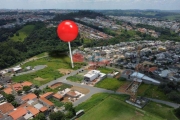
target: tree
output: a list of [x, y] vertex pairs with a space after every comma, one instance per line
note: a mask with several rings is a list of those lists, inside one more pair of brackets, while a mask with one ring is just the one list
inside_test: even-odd
[[52, 113], [51, 113], [49, 117], [50, 117], [50, 120], [64, 120], [64, 114], [63, 113], [59, 111], [60, 112]]
[[180, 107], [176, 109], [175, 108], [174, 112], [176, 116], [180, 119]]
[[33, 120], [46, 120], [46, 118], [44, 114], [43, 113], [39, 113]]
[[14, 101], [15, 99], [15, 98], [12, 94], [8, 94], [6, 97], [7, 101], [10, 102]]
[[24, 86], [23, 89], [26, 93], [32, 88], [29, 86]]
[[11, 103], [15, 108], [19, 106], [19, 105], [16, 101], [12, 101]]
[[72, 116], [76, 114], [75, 110], [72, 103], [71, 102], [67, 102], [65, 105], [65, 109], [70, 112], [72, 113], [70, 113]]
[[39, 95], [41, 92], [41, 90], [36, 90], [35, 89], [34, 94], [39, 97]]
[[22, 92], [22, 90], [17, 91], [18, 94], [20, 95]]

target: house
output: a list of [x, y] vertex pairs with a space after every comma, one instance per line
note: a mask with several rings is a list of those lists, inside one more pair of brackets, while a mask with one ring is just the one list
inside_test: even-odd
[[35, 116], [40, 112], [38, 109], [32, 106], [28, 106], [27, 108], [26, 106], [26, 111], [27, 109], [30, 113], [31, 112], [32, 115]]
[[133, 80], [135, 78], [141, 79], [143, 82], [149, 83], [152, 84], [150, 83], [156, 84], [160, 84], [160, 82], [159, 81], [149, 77], [141, 73], [137, 72], [133, 72], [130, 76], [130, 79]]
[[48, 99], [51, 97], [53, 97], [51, 96], [55, 93], [51, 92], [48, 92], [42, 95], [40, 95], [40, 97]]
[[12, 94], [13, 91], [12, 88], [8, 87], [2, 90], [7, 94]]
[[88, 82], [91, 81], [92, 81], [99, 77], [100, 71], [96, 70], [92, 70], [90, 71], [86, 74], [84, 76], [84, 80]]
[[13, 89], [16, 91], [18, 91], [23, 89], [22, 85], [20, 83], [16, 83], [12, 85]]
[[27, 112], [28, 112], [25, 108], [21, 107], [16, 109], [15, 110], [7, 115], [11, 116], [14, 120], [19, 120], [25, 118], [23, 116], [27, 114]]
[[43, 105], [49, 109], [47, 110], [52, 110], [54, 108], [54, 104], [50, 101], [45, 98], [41, 97], [39, 98], [39, 102]]
[[57, 93], [52, 96], [57, 100], [63, 100], [63, 96], [61, 94]]
[[30, 83], [32, 82], [26, 81], [20, 84], [23, 86], [24, 87], [25, 86], [29, 86], [30, 87], [34, 84]]
[[39, 103], [38, 103], [33, 106], [41, 112], [46, 113], [46, 112], [48, 109], [48, 108]]
[[25, 102], [31, 100], [36, 100], [37, 98], [37, 96], [33, 93], [28, 93], [30, 94], [25, 95], [21, 98], [22, 102]]
[[1, 104], [0, 105], [0, 112], [2, 115], [7, 114], [13, 111], [14, 107], [11, 103], [7, 103], [5, 102]]

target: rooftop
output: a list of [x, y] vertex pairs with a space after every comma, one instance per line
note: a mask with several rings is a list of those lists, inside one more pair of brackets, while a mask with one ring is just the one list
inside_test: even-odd
[[33, 116], [38, 114], [39, 112], [39, 110], [32, 106], [27, 106], [29, 107], [25, 108], [33, 114]]
[[53, 92], [48, 92], [42, 95], [39, 96], [45, 98], [53, 94]]
[[13, 92], [12, 88], [8, 87], [9, 88], [5, 88], [3, 91], [7, 94], [12, 94], [12, 90]]
[[28, 81], [26, 81], [20, 84], [23, 86], [32, 86], [32, 83]]
[[57, 93], [52, 96], [58, 99], [64, 98], [63, 97], [63, 96]]
[[19, 107], [21, 108], [18, 108], [9, 114], [9, 116], [10, 116], [14, 119], [16, 120], [17, 119], [21, 117], [27, 113], [27, 110], [25, 108]]
[[37, 98], [37, 97], [34, 93], [30, 93], [26, 95], [21, 98], [23, 100], [21, 101], [31, 100]]
[[5, 104], [1, 104], [0, 107], [0, 112], [4, 114], [5, 114], [13, 110], [14, 108], [14, 106], [10, 103], [3, 103]]
[[51, 101], [50, 101], [45, 98], [41, 97], [39, 98], [42, 102], [46, 103], [46, 104], [51, 106], [54, 105]]

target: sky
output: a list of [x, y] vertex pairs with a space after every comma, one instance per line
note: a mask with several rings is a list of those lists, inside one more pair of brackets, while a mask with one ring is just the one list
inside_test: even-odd
[[180, 10], [180, 0], [0, 0], [0, 9], [142, 9], [142, 10], [146, 9], [150, 9], [169, 10]]

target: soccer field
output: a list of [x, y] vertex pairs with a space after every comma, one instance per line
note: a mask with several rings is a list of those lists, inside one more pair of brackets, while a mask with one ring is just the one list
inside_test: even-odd
[[[168, 107], [159, 105], [159, 108], [156, 108], [157, 111], [153, 111], [145, 109], [140, 109], [130, 105], [124, 102], [123, 99], [116, 95], [109, 95], [108, 97], [104, 98], [100, 101], [97, 102], [97, 105], [92, 106], [92, 108], [87, 110], [85, 109], [85, 114], [79, 118], [77, 119], [80, 120], [166, 120], [166, 118], [171, 118], [169, 119], [177, 120], [177, 119], [173, 114], [172, 112], [167, 114], [167, 111], [165, 110], [163, 116], [161, 114], [157, 114], [159, 109], [169, 109], [167, 110], [170, 111], [173, 109]], [[81, 103], [83, 104], [82, 106], [86, 106], [86, 101], [85, 103]], [[90, 102], [91, 99], [87, 101], [87, 103]], [[148, 104], [146, 107], [150, 107]], [[149, 104], [151, 105], [152, 103], [150, 102]], [[153, 104], [155, 105], [154, 102]], [[81, 107], [81, 105], [79, 106]]]

